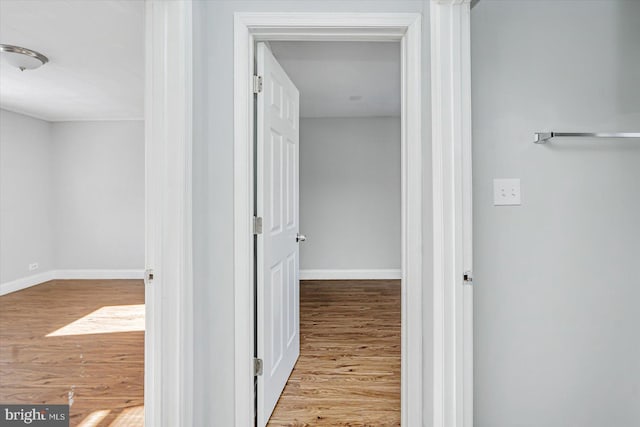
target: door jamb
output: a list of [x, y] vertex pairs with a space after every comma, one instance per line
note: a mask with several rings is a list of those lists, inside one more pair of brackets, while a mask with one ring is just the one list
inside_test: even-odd
[[402, 214], [402, 381], [401, 401], [403, 425], [422, 425], [423, 352], [422, 347], [422, 270], [423, 266], [422, 243], [422, 154], [423, 136], [421, 124], [422, 119], [421, 62], [421, 14], [338, 14], [316, 13], [236, 13], [234, 31], [234, 212], [234, 280], [235, 302], [235, 418], [237, 427], [252, 425], [254, 410], [254, 394], [252, 368], [254, 327], [253, 298], [253, 237], [251, 226], [253, 211], [253, 114], [254, 102], [250, 85], [253, 73], [254, 44], [259, 40], [334, 40], [401, 41], [402, 55]]
[[473, 287], [462, 279], [466, 272], [472, 272], [472, 136], [471, 129], [470, 0], [431, 0], [430, 10], [431, 36], [432, 141], [433, 221], [433, 426], [450, 426], [471, 427], [473, 423]]
[[145, 426], [193, 426], [193, 317], [192, 240], [192, 30], [192, 0], [177, 2], [145, 0], [145, 269], [153, 271], [153, 278], [145, 277], [145, 347], [144, 412]]

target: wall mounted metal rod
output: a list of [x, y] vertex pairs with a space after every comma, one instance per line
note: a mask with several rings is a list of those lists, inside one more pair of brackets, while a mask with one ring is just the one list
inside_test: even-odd
[[594, 133], [574, 132], [536, 132], [534, 138], [534, 143], [539, 144], [544, 144], [552, 138], [561, 137], [571, 137], [604, 138], [640, 138], [640, 132], [629, 132], [625, 133], [613, 132], [598, 132]]

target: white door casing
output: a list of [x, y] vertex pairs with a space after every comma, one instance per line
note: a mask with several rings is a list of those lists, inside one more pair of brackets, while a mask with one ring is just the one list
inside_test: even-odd
[[423, 162], [422, 147], [424, 142], [421, 83], [424, 77], [422, 71], [422, 16], [418, 13], [268, 13], [237, 12], [234, 21], [234, 269], [235, 315], [235, 426], [249, 426], [254, 424], [254, 402], [255, 396], [253, 370], [254, 338], [254, 237], [251, 230], [255, 196], [254, 176], [255, 158], [253, 139], [255, 129], [254, 114], [255, 97], [252, 93], [256, 42], [268, 40], [400, 41], [402, 52], [402, 128], [401, 135], [402, 171], [402, 266], [401, 408], [402, 426], [423, 425], [423, 407], [428, 406], [423, 398], [423, 286], [423, 251], [422, 236], [423, 224], [422, 199]]
[[145, 0], [145, 239], [145, 268], [153, 272], [153, 279], [147, 277], [145, 287], [144, 424], [153, 427], [193, 426], [194, 356], [193, 316], [192, 195], [192, 77], [193, 71], [192, 44], [192, 1], [173, 2]]
[[[472, 385], [471, 286], [462, 285], [462, 266], [470, 270], [470, 258], [464, 260], [460, 237], [469, 234], [468, 228], [462, 233], [461, 224], [470, 225], [470, 196], [460, 197], [470, 188], [459, 184], [470, 181], [470, 133], [469, 0], [431, 0], [429, 7], [431, 90], [431, 131], [424, 125], [422, 83], [429, 75], [423, 64], [421, 13], [342, 13], [236, 12], [234, 18], [234, 191], [235, 391], [235, 425], [253, 426], [254, 384], [252, 375], [254, 338], [254, 252], [251, 228], [254, 194], [254, 98], [251, 92], [251, 77], [254, 73], [255, 42], [267, 40], [304, 40], [385, 41], [400, 40], [402, 45], [402, 236], [402, 330], [401, 409], [403, 426], [425, 425], [467, 427], [473, 424]], [[429, 198], [433, 208], [433, 221], [428, 224], [422, 207], [424, 160], [422, 155], [423, 145], [432, 147], [431, 166], [433, 183]], [[433, 249], [422, 251], [430, 245], [422, 237], [423, 228], [432, 227]], [[433, 276], [422, 274], [425, 263], [433, 265]], [[424, 307], [423, 292], [432, 303]]]
[[256, 206], [257, 216], [262, 218], [262, 233], [257, 236], [257, 355], [263, 362], [263, 372], [258, 378], [258, 426], [265, 426], [296, 363], [300, 349], [299, 318], [299, 247], [296, 239], [299, 228], [299, 92], [268, 48], [265, 43], [257, 43], [257, 73], [262, 79], [262, 89], [257, 95], [257, 155]]
[[433, 222], [433, 300], [433, 415], [432, 426], [473, 427], [473, 286], [463, 280], [464, 272], [472, 272], [472, 152], [471, 107], [470, 28], [470, 0], [431, 0], [430, 10], [431, 26], [432, 136]]

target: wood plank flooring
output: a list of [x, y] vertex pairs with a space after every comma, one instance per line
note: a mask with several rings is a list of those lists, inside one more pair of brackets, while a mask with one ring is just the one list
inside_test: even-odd
[[301, 281], [300, 322], [301, 344], [300, 357], [269, 422], [270, 426], [400, 426], [400, 402], [401, 297], [399, 281]]
[[[0, 401], [4, 403], [67, 403], [72, 397], [71, 426], [142, 426], [143, 420], [144, 334], [141, 328], [141, 306], [144, 302], [144, 286], [141, 281], [54, 281], [0, 297]], [[310, 281], [301, 283], [301, 355], [271, 418], [269, 426], [391, 426], [400, 424], [400, 281]]]
[[53, 281], [0, 297], [0, 403], [67, 403], [73, 401], [70, 412], [71, 426], [143, 426], [144, 328], [144, 286], [142, 281], [132, 280], [76, 281]]

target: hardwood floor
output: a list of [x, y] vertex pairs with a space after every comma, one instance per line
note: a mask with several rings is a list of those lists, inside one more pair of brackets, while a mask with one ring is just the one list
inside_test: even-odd
[[141, 280], [129, 280], [77, 281], [53, 281], [0, 297], [0, 403], [67, 403], [73, 401], [70, 411], [71, 426], [143, 426], [144, 332], [144, 286]]
[[400, 370], [401, 297], [399, 281], [301, 281], [300, 299], [300, 322], [301, 344], [300, 357], [269, 422], [269, 426], [400, 426]]
[[[0, 403], [66, 403], [72, 398], [71, 426], [143, 426], [144, 326], [144, 286], [142, 281], [54, 281], [0, 297]], [[309, 281], [301, 283], [300, 321], [301, 355], [271, 418], [269, 426], [391, 426], [400, 424], [400, 281]]]

